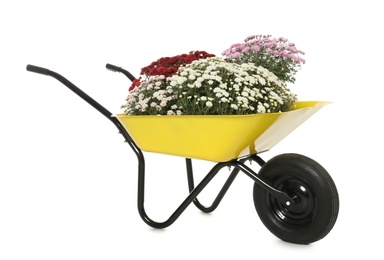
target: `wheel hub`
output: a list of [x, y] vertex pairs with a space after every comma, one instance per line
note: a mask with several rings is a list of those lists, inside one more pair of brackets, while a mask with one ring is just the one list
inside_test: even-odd
[[310, 222], [314, 216], [316, 212], [316, 202], [313, 190], [308, 183], [304, 180], [293, 177], [286, 176], [273, 181], [275, 188], [283, 192], [289, 196], [294, 202], [294, 204], [289, 203], [289, 201], [284, 203], [279, 202], [275, 197], [269, 196], [270, 207], [273, 212], [278, 220], [291, 224], [296, 225], [304, 225]]

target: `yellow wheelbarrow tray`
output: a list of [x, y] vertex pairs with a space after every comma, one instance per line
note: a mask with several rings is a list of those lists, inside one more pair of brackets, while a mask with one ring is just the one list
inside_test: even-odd
[[[192, 116], [129, 116], [122, 114], [114, 115], [67, 79], [59, 74], [44, 68], [28, 64], [26, 70], [53, 77], [62, 83], [113, 123], [137, 157], [138, 185], [137, 206], [140, 217], [149, 226], [155, 228], [165, 228], [173, 224], [190, 204], [194, 204], [198, 209], [205, 213], [214, 212], [240, 171], [253, 180], [253, 199], [256, 211], [266, 228], [283, 241], [299, 244], [309, 244], [324, 238], [332, 229], [338, 216], [339, 204], [337, 189], [330, 175], [319, 163], [304, 155], [289, 153], [278, 155], [265, 162], [259, 154], [270, 149], [321, 108], [330, 102], [320, 101], [297, 102], [295, 108], [288, 112], [250, 115]], [[145, 209], [145, 161], [143, 151], [159, 153], [168, 155], [185, 157], [189, 194], [166, 221], [155, 221], [148, 216]], [[210, 206], [205, 206], [196, 198], [200, 193], [221, 170], [228, 167], [231, 169], [227, 180]], [[193, 174], [192, 159], [201, 159], [215, 162], [212, 168], [195, 187]], [[107, 69], [125, 74], [131, 81], [136, 80], [128, 71], [107, 63]], [[260, 166], [258, 173], [246, 164], [249, 160]], [[174, 164], [166, 165], [167, 169], [172, 169]], [[128, 161], [128, 166], [133, 162]]]
[[244, 115], [191, 115], [169, 116], [165, 115], [159, 116], [134, 116], [122, 114], [115, 115], [131, 136], [140, 149], [144, 151], [218, 162], [223, 162], [253, 154], [263, 152], [269, 150], [315, 113], [322, 107], [331, 102], [319, 101], [307, 101], [305, 102], [297, 102], [295, 108], [287, 112]]

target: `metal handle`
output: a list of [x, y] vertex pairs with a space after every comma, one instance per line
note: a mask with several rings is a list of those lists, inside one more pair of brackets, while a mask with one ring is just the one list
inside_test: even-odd
[[103, 115], [115, 125], [119, 129], [119, 133], [121, 133], [127, 142], [136, 154], [138, 157], [139, 161], [144, 160], [141, 150], [136, 145], [122, 124], [118, 120], [117, 118], [112, 116], [111, 112], [110, 112], [104, 107], [75, 85], [67, 79], [61, 75], [53, 71], [40, 67], [32, 65], [27, 65], [26, 69], [28, 71], [50, 76], [58, 80], [90, 105], [93, 107]]
[[116, 72], [118, 72], [122, 73], [129, 79], [133, 82], [136, 78], [128, 71], [120, 67], [110, 64], [106, 64], [106, 68], [109, 70]]

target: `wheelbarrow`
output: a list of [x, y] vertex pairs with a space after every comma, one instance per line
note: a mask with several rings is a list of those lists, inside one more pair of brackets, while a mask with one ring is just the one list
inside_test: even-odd
[[[314, 101], [297, 103], [295, 108], [287, 112], [247, 115], [212, 115], [196, 116], [192, 115], [178, 116], [130, 116], [123, 114], [113, 114], [63, 76], [49, 69], [27, 64], [26, 70], [53, 77], [62, 83], [112, 122], [136, 155], [138, 160], [138, 212], [143, 221], [151, 227], [159, 229], [165, 228], [173, 224], [191, 203], [205, 213], [213, 212], [218, 206], [238, 174], [242, 172], [251, 178], [254, 183], [253, 194], [254, 205], [261, 220], [268, 230], [283, 241], [299, 244], [309, 244], [324, 238], [332, 229], [337, 219], [339, 208], [339, 201], [337, 189], [330, 175], [319, 163], [303, 155], [292, 153], [280, 154], [265, 162], [258, 154], [269, 150], [320, 109], [329, 102]], [[169, 218], [161, 223], [152, 219], [147, 215], [144, 205], [145, 163], [143, 151], [185, 158], [188, 181], [189, 194]], [[223, 167], [231, 167], [231, 173], [211, 205], [206, 206], [199, 202], [197, 197]], [[214, 165], [196, 187], [194, 181], [192, 159], [200, 159], [214, 162]], [[128, 71], [115, 65], [107, 64], [107, 69], [122, 73], [132, 81], [136, 78]], [[261, 167], [257, 173], [247, 165], [246, 161], [255, 162]]]

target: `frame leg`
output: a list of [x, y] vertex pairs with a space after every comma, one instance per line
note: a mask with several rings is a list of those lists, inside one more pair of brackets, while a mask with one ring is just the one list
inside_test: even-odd
[[[234, 180], [237, 176], [240, 170], [238, 168], [234, 168], [231, 173], [224, 185], [213, 202], [211, 206], [207, 207], [201, 204], [197, 198], [194, 199], [193, 202], [197, 208], [201, 210], [202, 212], [209, 213], [214, 211], [218, 206]], [[194, 188], [194, 183], [193, 172], [192, 163], [191, 159], [186, 159], [186, 163], [188, 180], [189, 191], [191, 192]]]
[[139, 159], [138, 194], [138, 208], [139, 214], [144, 222], [148, 225], [154, 228], [159, 228], [157, 229], [165, 228], [169, 226], [176, 221], [179, 217], [189, 205], [216, 175], [223, 167], [231, 165], [230, 163], [217, 163], [200, 183], [192, 190], [188, 196], [175, 211], [167, 220], [163, 222], [159, 222], [155, 221], [148, 217], [145, 210], [144, 203], [144, 199], [145, 191], [144, 193], [145, 179], [145, 166], [144, 159], [142, 156], [141, 160]]
[[[240, 168], [236, 167], [235, 166], [227, 180], [218, 194], [216, 198], [213, 202], [211, 206], [207, 207], [201, 204], [197, 198], [194, 199], [193, 202], [197, 208], [201, 210], [202, 212], [207, 213], [213, 212], [218, 206], [222, 200], [224, 196], [235, 179], [240, 171]], [[186, 164], [188, 180], [189, 191], [191, 192], [194, 188], [194, 180], [193, 173], [192, 160], [188, 158], [186, 160]], [[256, 155], [251, 155], [251, 156], [238, 160], [243, 163], [248, 160], [254, 161], [257, 163], [261, 166], [262, 166], [266, 163], [263, 159]]]

